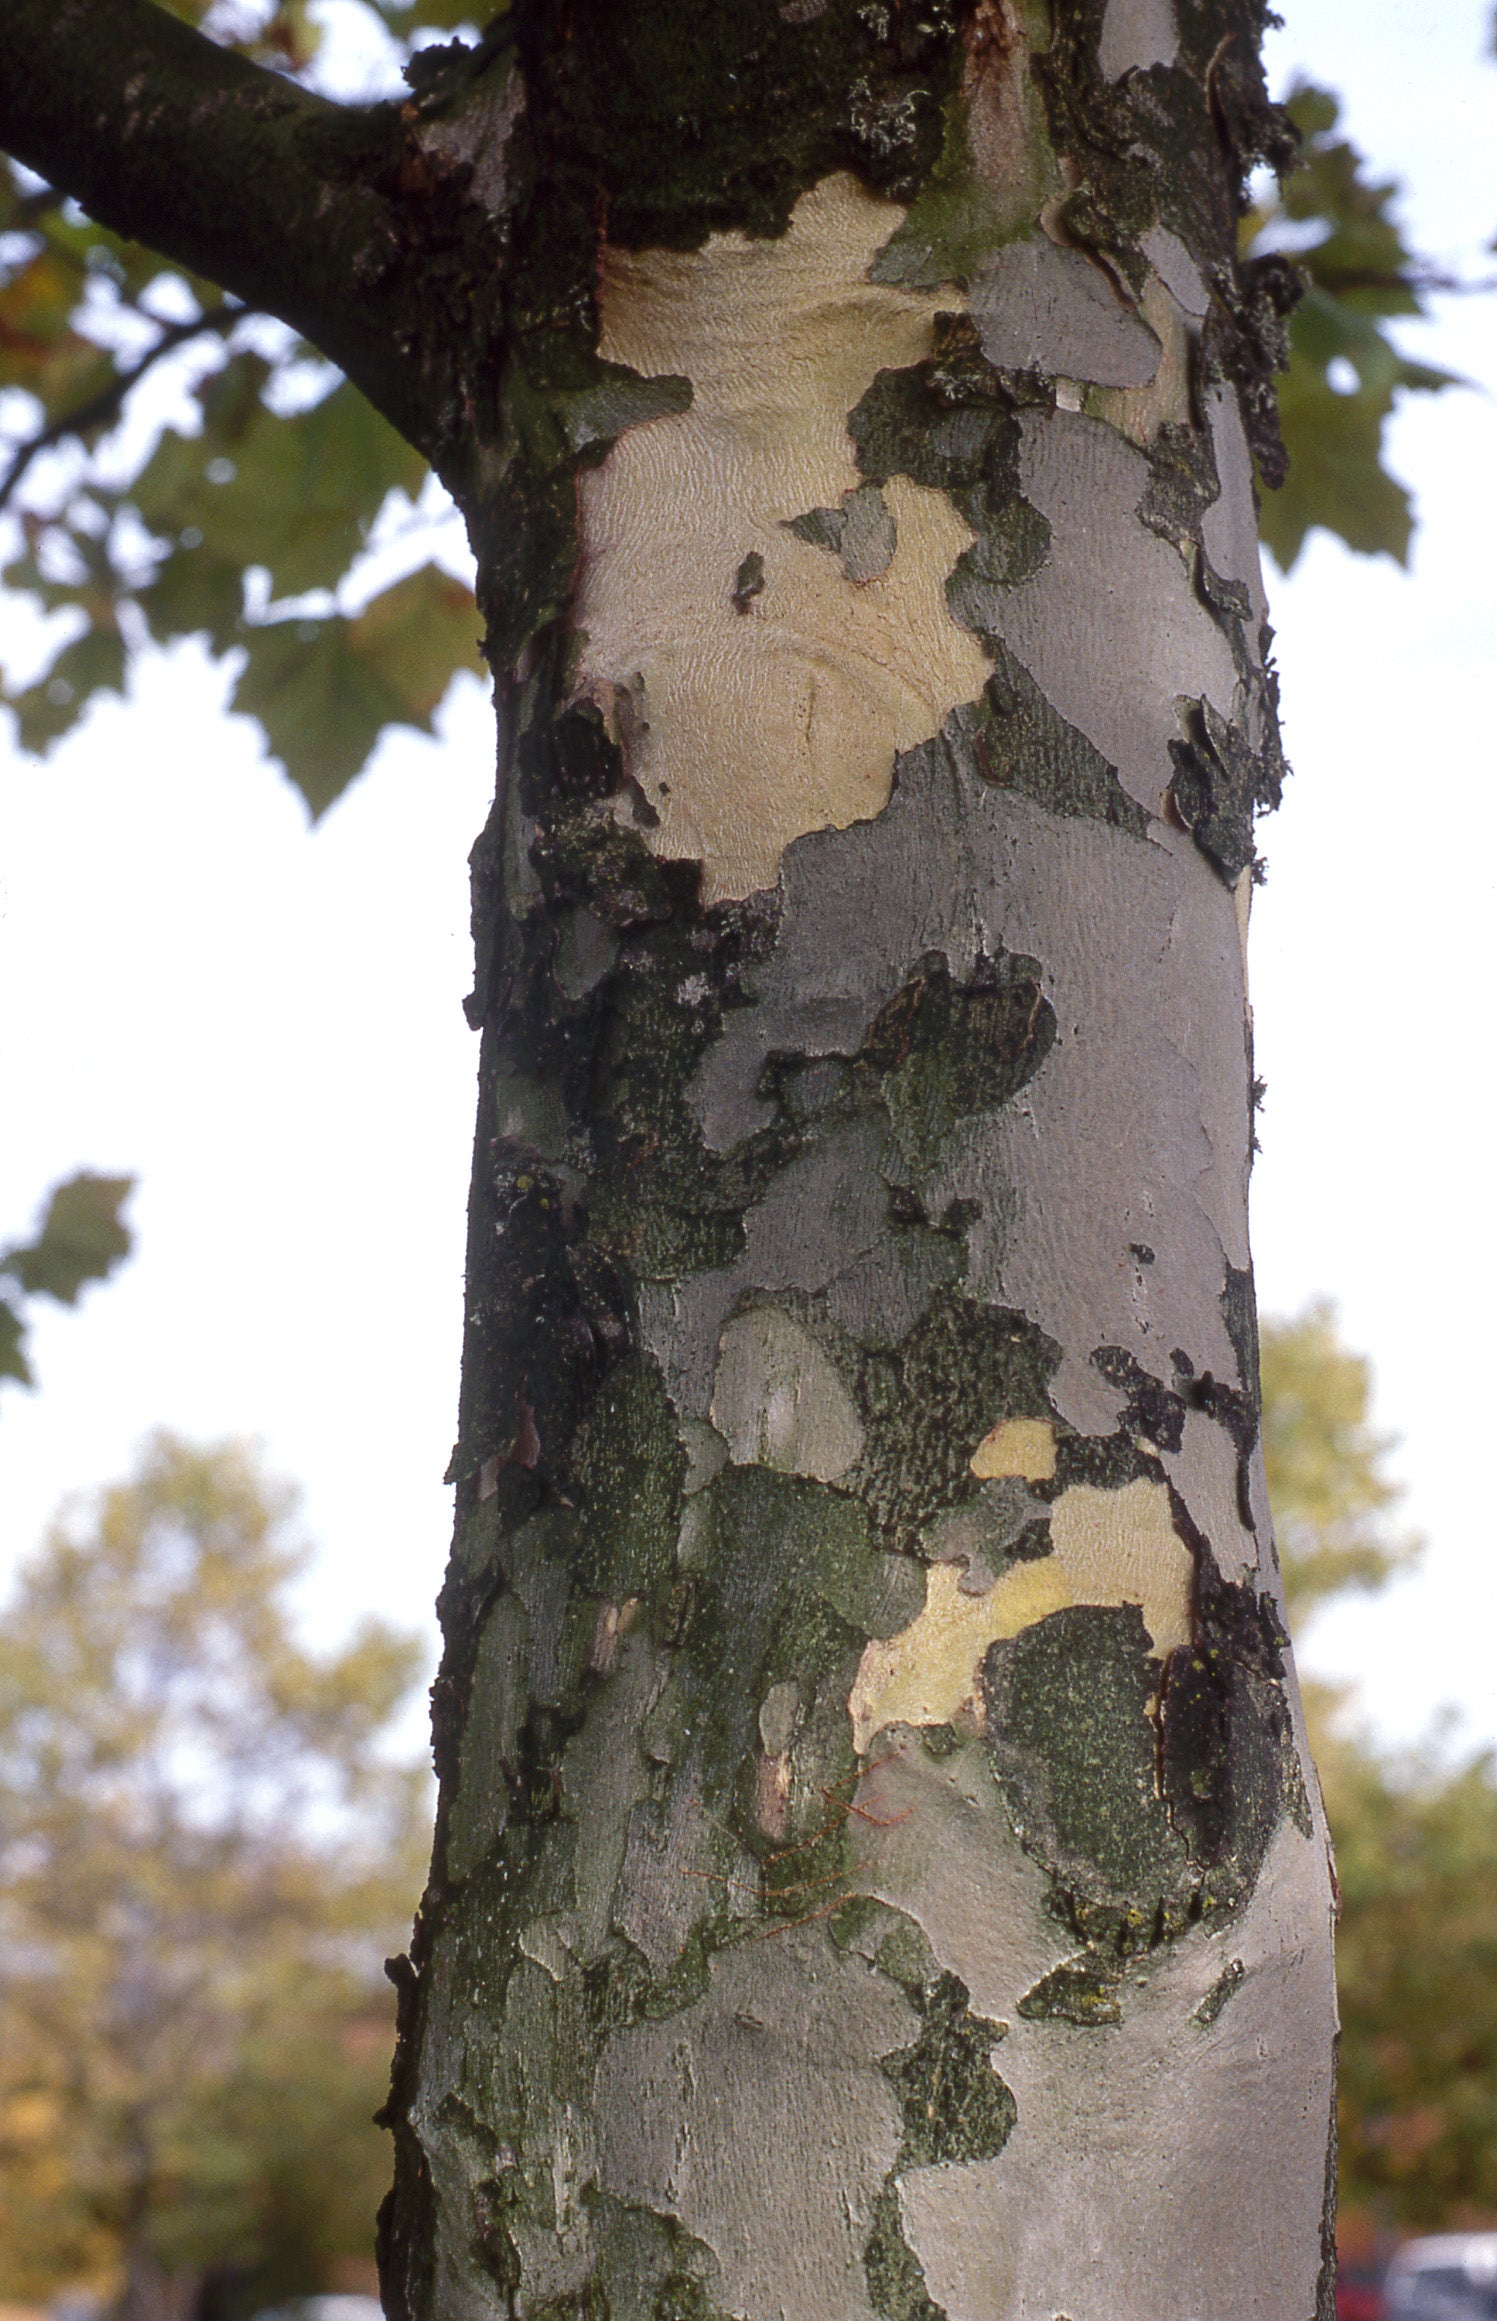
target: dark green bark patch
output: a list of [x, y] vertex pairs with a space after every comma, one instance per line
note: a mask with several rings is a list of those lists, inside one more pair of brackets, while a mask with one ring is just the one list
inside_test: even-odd
[[897, 544], [897, 528], [878, 484], [863, 484], [844, 494], [838, 508], [819, 507], [786, 522], [785, 528], [808, 545], [823, 548], [839, 556], [846, 578], [858, 584], [880, 577], [890, 566]]
[[[1150, 817], [1123, 787], [1116, 770], [1094, 745], [1056, 711], [1027, 669], [997, 636], [981, 626], [980, 612], [973, 610], [966, 624], [977, 629], [996, 668], [977, 703], [955, 709], [944, 732], [951, 746], [984, 782], [1025, 795], [1054, 814], [1095, 819], [1139, 839], [1147, 836]], [[963, 618], [967, 608], [956, 600], [952, 608]]]
[[1240, 723], [1223, 718], [1206, 699], [1181, 705], [1182, 738], [1170, 741], [1170, 752], [1175, 769], [1170, 792], [1178, 818], [1229, 886], [1256, 860], [1252, 826], [1257, 813], [1275, 808], [1281, 801], [1284, 766], [1275, 739], [1255, 747]]
[[1173, 1830], [1155, 1784], [1156, 1737], [1148, 1709], [1158, 1678], [1141, 1612], [1135, 1604], [1112, 1608], [1080, 1606], [1053, 1613], [1016, 1637], [993, 1645], [984, 1659], [981, 1681], [987, 1716], [990, 1753], [1022, 1841], [1064, 1886], [1098, 1903], [1134, 1910], [1146, 1922], [1185, 1885], [1185, 1848]]
[[1090, 1950], [1054, 1967], [1018, 2001], [1017, 2012], [1023, 2018], [1035, 2020], [1058, 2020], [1085, 2027], [1110, 2027], [1120, 2025], [1123, 2019], [1119, 1996], [1120, 1961]]
[[1214, 1897], [1227, 1907], [1249, 1894], [1288, 1800], [1295, 1748], [1283, 1675], [1284, 1632], [1271, 1601], [1206, 1570], [1199, 1580], [1195, 1641], [1174, 1651], [1166, 1662], [1160, 1709], [1161, 1783], [1170, 1820], [1208, 1876]]
[[1128, 1395], [1122, 1422], [1125, 1428], [1145, 1438], [1160, 1449], [1175, 1452], [1181, 1448], [1186, 1410], [1185, 1399], [1144, 1370], [1133, 1355], [1123, 1348], [1111, 1346], [1094, 1350], [1091, 1361], [1107, 1381]]
[[1261, 1406], [1260, 1359], [1256, 1298], [1251, 1267], [1237, 1269], [1228, 1265], [1225, 1283], [1218, 1300], [1224, 1323], [1236, 1357], [1240, 1382], [1256, 1416]]
[[1006, 952], [995, 959], [980, 955], [969, 981], [957, 984], [943, 955], [934, 953], [876, 1016], [861, 1054], [882, 1075], [884, 1092], [899, 1140], [918, 1170], [928, 1170], [958, 1119], [1005, 1104], [1038, 1072], [1055, 1040], [1057, 1026], [1054, 1010], [1043, 991], [1038, 962]]
[[956, 0], [930, 0], [921, 9], [832, 0], [815, 12], [754, 0], [575, 0], [559, 39], [555, 0], [522, 0], [515, 13], [541, 145], [549, 150], [551, 197], [605, 203], [611, 240], [634, 247], [697, 248], [711, 231], [779, 236], [800, 193], [837, 169], [851, 169], [893, 199], [910, 200], [940, 152], [942, 103], [961, 71], [960, 22], [969, 11]]
[[763, 593], [765, 585], [765, 569], [762, 555], [757, 550], [747, 553], [738, 568], [731, 592], [731, 601], [736, 612], [747, 615], [754, 600]]
[[929, 359], [905, 369], [880, 371], [848, 418], [859, 473], [878, 484], [901, 473], [927, 488], [944, 490], [978, 538], [960, 557], [947, 585], [954, 617], [968, 625], [963, 610], [970, 584], [1018, 585], [1038, 571], [1049, 551], [1049, 522], [1024, 497], [1019, 485], [1020, 409], [1051, 406], [1054, 394], [1048, 383], [1030, 375], [1000, 371], [987, 361], [970, 316], [942, 315], [936, 318], [936, 351]]

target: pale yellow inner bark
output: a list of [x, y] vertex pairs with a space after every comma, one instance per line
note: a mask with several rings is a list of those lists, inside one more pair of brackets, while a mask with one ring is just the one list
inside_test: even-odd
[[[628, 430], [600, 469], [580, 479], [579, 689], [609, 714], [624, 694], [630, 768], [661, 821], [648, 837], [657, 853], [703, 860], [709, 901], [774, 884], [784, 846], [800, 834], [875, 816], [888, 802], [895, 755], [936, 734], [952, 706], [978, 696], [989, 671], [979, 644], [949, 614], [944, 583], [973, 536], [943, 493], [895, 476], [884, 491], [898, 539], [888, 570], [868, 582], [850, 581], [837, 556], [788, 532], [785, 523], [818, 507], [834, 509], [859, 482], [846, 418], [882, 368], [907, 368], [931, 353], [933, 314], [962, 303], [955, 289], [915, 293], [871, 284], [867, 267], [905, 213], [841, 173], [804, 194], [783, 237], [712, 236], [699, 252], [607, 250], [600, 283], [601, 353], [644, 373], [688, 376], [694, 397], [688, 412]], [[763, 588], [734, 605], [739, 575], [751, 554], [762, 559]]]
[[1054, 1430], [1049, 1420], [1009, 1418], [998, 1422], [977, 1448], [970, 1462], [971, 1473], [983, 1480], [1018, 1477], [1033, 1481], [1052, 1479], [1055, 1472]]
[[1052, 1553], [1041, 1560], [1014, 1565], [982, 1596], [964, 1594], [959, 1565], [935, 1564], [927, 1574], [927, 1600], [916, 1620], [889, 1641], [872, 1641], [864, 1651], [849, 1703], [857, 1749], [865, 1752], [876, 1732], [892, 1724], [935, 1725], [948, 1723], [960, 1714], [980, 1719], [977, 1679], [983, 1657], [993, 1642], [1008, 1638], [1056, 1611], [1075, 1605], [1138, 1604], [1156, 1656], [1162, 1658], [1191, 1636], [1192, 1558], [1171, 1521], [1168, 1491], [1163, 1485], [1140, 1478], [1115, 1491], [1075, 1485], [1057, 1499], [1051, 1523]]

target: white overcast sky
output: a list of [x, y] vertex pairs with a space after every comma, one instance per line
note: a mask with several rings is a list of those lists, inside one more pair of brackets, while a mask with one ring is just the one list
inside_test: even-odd
[[[302, 1599], [312, 1633], [329, 1640], [371, 1608], [429, 1634], [445, 1556], [475, 1044], [460, 1011], [468, 980], [465, 856], [491, 789], [492, 727], [477, 681], [462, 681], [433, 741], [398, 733], [316, 832], [246, 722], [223, 714], [229, 678], [190, 645], [141, 665], [128, 703], [104, 705], [42, 766], [0, 746], [0, 1241], [26, 1229], [45, 1186], [82, 1165], [136, 1173], [136, 1260], [74, 1313], [43, 1309], [32, 1340], [41, 1391], [0, 1395], [0, 1578], [35, 1542], [60, 1497], [122, 1474], [149, 1427], [261, 1437], [273, 1467], [300, 1483], [317, 1559]], [[1421, 1573], [1374, 1603], [1334, 1612], [1304, 1642], [1309, 1665], [1359, 1682], [1368, 1715], [1389, 1736], [1417, 1735], [1449, 1703], [1471, 1738], [1497, 1738], [1497, 1533], [1487, 1469], [1497, 1455], [1497, 1238], [1493, 1227], [1497, 868], [1491, 837], [1497, 616], [1497, 298], [1449, 299], [1405, 344], [1473, 381], [1472, 390], [1410, 400], [1391, 433], [1391, 464], [1417, 494], [1421, 523], [1411, 575], [1316, 538], [1291, 580], [1271, 582], [1294, 782], [1264, 837], [1271, 875], [1255, 906], [1252, 963], [1259, 1065], [1269, 1084], [1253, 1207], [1260, 1298], [1274, 1312], [1325, 1293], [1376, 1367], [1378, 1421], [1402, 1437], [1394, 1464], [1430, 1549]], [[1302, 70], [1344, 94], [1348, 132], [1406, 189], [1405, 215], [1428, 254], [1473, 276], [1497, 227], [1497, 74], [1476, 0], [1280, 0], [1290, 21], [1270, 44], [1276, 86]], [[35, 653], [31, 624], [5, 616], [0, 655], [17, 672]]]

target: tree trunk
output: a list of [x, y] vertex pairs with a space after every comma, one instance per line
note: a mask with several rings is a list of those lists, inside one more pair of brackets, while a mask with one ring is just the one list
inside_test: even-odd
[[506, 467], [488, 479], [476, 522], [504, 724], [498, 803], [473, 858], [482, 1058], [454, 1553], [435, 1721], [442, 1794], [434, 1870], [404, 1988], [384, 2280], [392, 2314], [894, 2321], [1302, 2321], [1331, 2309], [1332, 1992], [1328, 1850], [1288, 1662], [1261, 1465], [1246, 1204], [1252, 1113], [1243, 952], [1254, 816], [1280, 780], [1248, 443], [1271, 463], [1276, 274], [1245, 281], [1232, 255], [1241, 173], [1274, 142], [1248, 9], [1208, 0], [1059, 0], [1052, 30], [1027, 8], [677, 7], [529, 16], [519, 50], [537, 190], [515, 214]]

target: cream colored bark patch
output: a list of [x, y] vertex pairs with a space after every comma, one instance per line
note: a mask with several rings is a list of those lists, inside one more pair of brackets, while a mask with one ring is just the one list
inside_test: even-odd
[[1190, 1639], [1192, 1560], [1170, 1519], [1168, 1490], [1141, 1478], [1114, 1492], [1078, 1484], [1062, 1494], [1053, 1509], [1051, 1556], [1013, 1566], [981, 1597], [964, 1594], [957, 1565], [934, 1565], [927, 1573], [927, 1602], [916, 1620], [892, 1639], [867, 1645], [849, 1701], [857, 1749], [865, 1752], [874, 1734], [891, 1724], [931, 1725], [949, 1723], [962, 1710], [975, 1714], [977, 1673], [989, 1646], [1070, 1605], [1138, 1604], [1158, 1658]]
[[1011, 1567], [983, 1597], [963, 1594], [957, 1565], [933, 1565], [927, 1573], [927, 1603], [911, 1626], [889, 1641], [870, 1643], [864, 1652], [849, 1703], [857, 1750], [865, 1752], [874, 1733], [890, 1724], [944, 1725], [974, 1699], [977, 1670], [988, 1647], [1074, 1602], [1064, 1573], [1052, 1557]]
[[855, 582], [835, 557], [784, 529], [793, 518], [830, 507], [860, 484], [845, 420], [881, 368], [905, 368], [930, 354], [932, 315], [958, 302], [952, 289], [914, 292], [871, 283], [867, 267], [905, 213], [837, 174], [805, 194], [778, 240], [715, 235], [697, 252], [606, 250], [600, 280], [601, 354], [645, 373], [688, 376], [694, 397], [687, 413], [632, 428], [578, 488], [582, 562], [575, 621], [582, 636], [578, 688], [609, 714], [621, 694], [630, 707], [619, 723], [633, 773], [660, 820], [648, 840], [658, 854], [703, 859], [707, 898], [741, 895], [774, 883], [784, 847], [803, 833], [875, 816], [889, 801], [894, 756], [936, 733], [952, 707], [979, 694], [990, 670], [980, 647], [947, 610], [945, 578], [973, 537], [944, 494], [896, 476], [883, 492], [896, 534], [893, 556], [879, 577]]
[[1030, 1481], [1049, 1480], [1055, 1473], [1054, 1429], [1049, 1421], [1041, 1419], [1005, 1419], [999, 1422], [979, 1445], [970, 1462], [971, 1473], [983, 1480], [1017, 1476]]
[[1161, 1658], [1190, 1639], [1193, 1559], [1171, 1520], [1168, 1487], [1140, 1478], [1115, 1491], [1079, 1484], [1064, 1492], [1056, 1503], [1051, 1526], [1054, 1559], [1063, 1566], [1072, 1589], [1072, 1601], [1079, 1604], [1139, 1604], [1156, 1655]]

